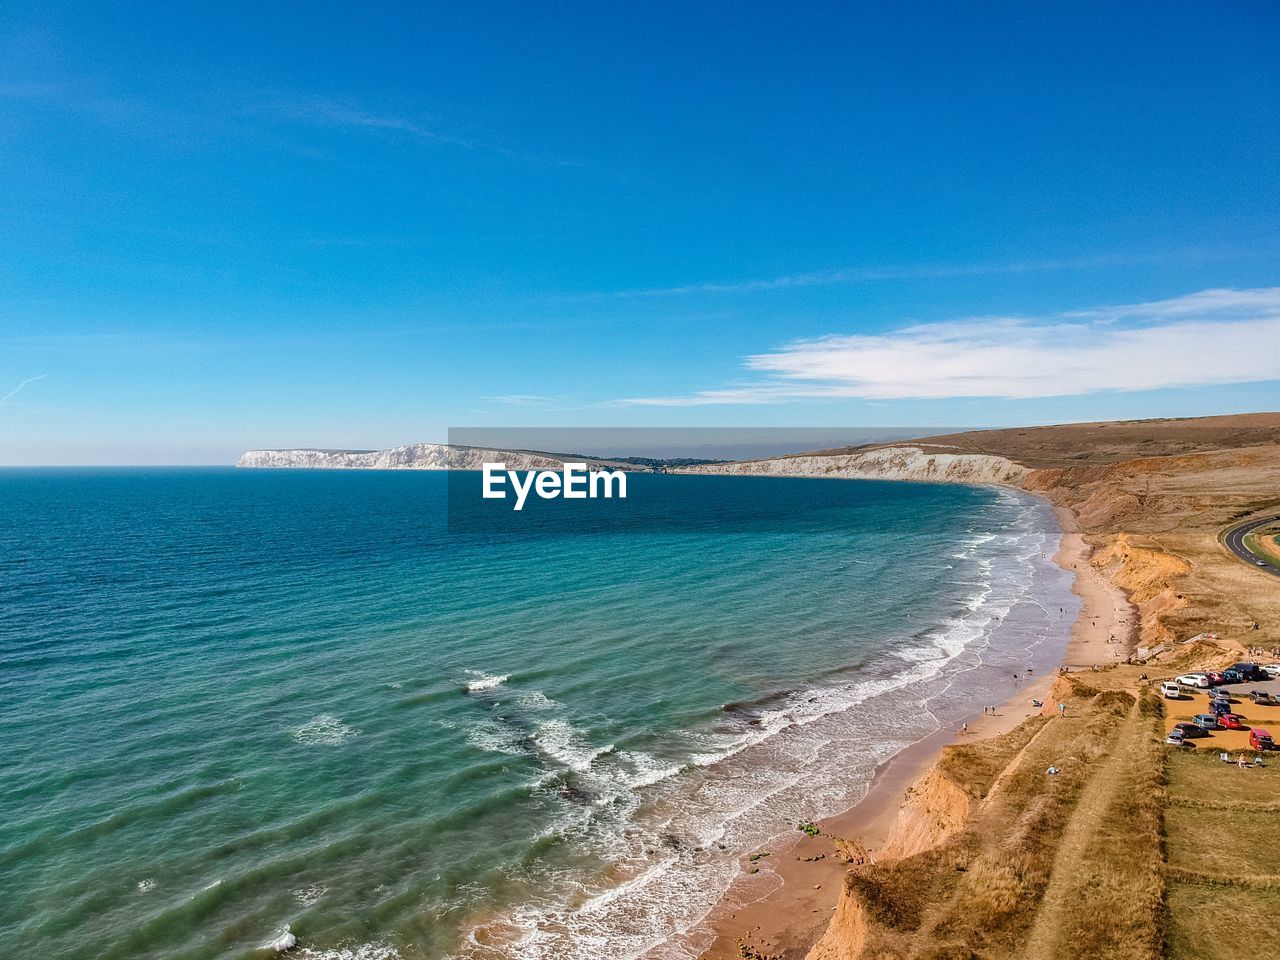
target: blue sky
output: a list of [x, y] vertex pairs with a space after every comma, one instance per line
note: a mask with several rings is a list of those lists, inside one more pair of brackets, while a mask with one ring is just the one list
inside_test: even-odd
[[0, 9], [0, 464], [226, 462], [247, 446], [377, 446], [444, 437], [449, 425], [990, 425], [1280, 409], [1280, 390], [1271, 373], [1280, 336], [1280, 59], [1274, 56], [1280, 8], [1272, 2], [1222, 3], [772, 5], [461, 4], [410, 10], [390, 5], [24, 4]]

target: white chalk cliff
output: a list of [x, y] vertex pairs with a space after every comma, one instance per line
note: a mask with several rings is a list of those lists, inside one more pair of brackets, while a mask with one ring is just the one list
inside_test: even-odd
[[591, 466], [605, 466], [617, 469], [643, 470], [643, 467], [587, 458], [573, 458], [537, 452], [502, 450], [435, 443], [416, 443], [385, 450], [362, 451], [313, 449], [249, 450], [238, 459], [237, 467], [247, 468], [374, 469], [480, 470], [485, 462], [504, 462], [509, 470], [560, 469], [565, 462], [584, 462]]
[[954, 483], [1019, 485], [1030, 471], [1025, 467], [998, 456], [952, 452], [947, 448], [918, 445], [896, 445], [841, 452], [808, 454], [732, 463], [699, 465], [672, 471], [682, 473], [899, 480]]

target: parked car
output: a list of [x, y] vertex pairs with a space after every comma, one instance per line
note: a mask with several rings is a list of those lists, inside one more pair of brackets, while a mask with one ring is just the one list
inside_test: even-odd
[[1264, 672], [1271, 678], [1275, 678], [1280, 677], [1280, 663], [1266, 664], [1262, 668]]
[[1254, 704], [1263, 705], [1275, 705], [1277, 701], [1269, 692], [1260, 690], [1253, 690], [1250, 694], [1250, 698]]
[[1233, 668], [1223, 671], [1223, 684], [1243, 683], [1246, 679], [1240, 671]]
[[1273, 750], [1276, 748], [1271, 735], [1266, 729], [1256, 727], [1251, 730], [1249, 739], [1250, 747], [1258, 751]]
[[1208, 714], [1198, 714], [1193, 719], [1196, 724], [1205, 730], [1213, 730], [1218, 728], [1218, 720], [1215, 714], [1210, 713]]
[[1210, 714], [1220, 717], [1223, 715], [1231, 713], [1232, 706], [1229, 701], [1221, 700], [1211, 700], [1208, 705]]
[[1245, 729], [1242, 716], [1232, 713], [1226, 713], [1218, 716], [1218, 722], [1221, 727], [1225, 729], [1229, 729], [1240, 730]]
[[1246, 680], [1264, 680], [1269, 678], [1264, 670], [1256, 662], [1236, 662], [1230, 669], [1237, 671]]
[[1207, 731], [1195, 723], [1187, 722], [1181, 722], [1174, 725], [1173, 732], [1178, 732], [1185, 737], [1190, 738], [1196, 738], [1203, 737], [1208, 735]]
[[1176, 682], [1163, 682], [1160, 688], [1162, 696], [1168, 699], [1180, 699], [1182, 695], [1182, 689]]
[[1165, 744], [1176, 747], [1190, 748], [1194, 748], [1195, 744], [1188, 741], [1184, 735], [1180, 731], [1174, 730], [1166, 737]]
[[1222, 672], [1218, 671], [1206, 671], [1205, 674], [1209, 680], [1211, 685], [1218, 685], [1224, 682], [1224, 677]]
[[1177, 677], [1176, 682], [1181, 685], [1196, 688], [1210, 688], [1210, 683], [1207, 676], [1202, 673], [1192, 673]]

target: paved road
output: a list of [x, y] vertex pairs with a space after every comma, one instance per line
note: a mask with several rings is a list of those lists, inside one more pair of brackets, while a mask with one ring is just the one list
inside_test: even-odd
[[1243, 561], [1260, 570], [1268, 572], [1280, 577], [1280, 565], [1273, 563], [1266, 558], [1256, 555], [1245, 546], [1244, 539], [1251, 531], [1280, 519], [1276, 517], [1269, 517], [1258, 520], [1254, 520], [1229, 529], [1224, 538], [1225, 544], [1230, 551]]

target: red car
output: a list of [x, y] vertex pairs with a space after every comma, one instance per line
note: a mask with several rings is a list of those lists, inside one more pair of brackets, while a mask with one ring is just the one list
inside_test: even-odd
[[1275, 746], [1273, 739], [1267, 730], [1260, 728], [1254, 728], [1250, 734], [1250, 746], [1257, 751], [1274, 750]]
[[1218, 723], [1222, 728], [1240, 730], [1245, 728], [1242, 722], [1243, 718], [1239, 715], [1231, 713], [1227, 713], [1218, 716]]

